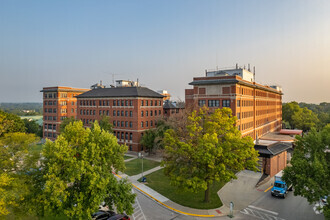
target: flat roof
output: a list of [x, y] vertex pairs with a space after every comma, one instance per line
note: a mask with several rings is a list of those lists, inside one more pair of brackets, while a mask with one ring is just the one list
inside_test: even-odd
[[294, 142], [295, 140], [295, 135], [283, 134], [282, 134], [279, 132], [271, 132], [269, 133], [268, 133], [264, 135], [259, 138], [261, 140], [277, 141], [288, 142]]
[[116, 97], [146, 97], [159, 98], [163, 98], [164, 96], [148, 88], [144, 87], [116, 87], [112, 88], [100, 88], [91, 90], [75, 97], [80, 98], [97, 98]]

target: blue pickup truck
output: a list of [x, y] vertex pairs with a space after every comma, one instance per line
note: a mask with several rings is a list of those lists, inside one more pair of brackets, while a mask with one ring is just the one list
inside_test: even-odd
[[276, 196], [280, 197], [285, 198], [288, 192], [292, 190], [292, 186], [287, 186], [287, 184], [282, 179], [283, 171], [281, 171], [275, 175], [275, 180], [274, 185], [271, 190], [271, 194], [272, 196]]

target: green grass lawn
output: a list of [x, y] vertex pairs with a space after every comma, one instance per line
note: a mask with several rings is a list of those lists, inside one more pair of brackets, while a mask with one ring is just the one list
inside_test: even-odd
[[130, 159], [133, 158], [133, 157], [125, 155], [124, 156], [124, 160]]
[[165, 176], [162, 169], [161, 169], [146, 176], [147, 180], [147, 186], [151, 188], [173, 201], [181, 205], [188, 207], [199, 209], [211, 209], [221, 207], [222, 203], [219, 197], [218, 198], [217, 192], [223, 187], [225, 183], [221, 182], [217, 182], [212, 185], [210, 191], [210, 202], [205, 204], [204, 200], [204, 190], [197, 193], [187, 192], [183, 191], [183, 190], [173, 186], [169, 182], [169, 178]]
[[[126, 170], [123, 172], [126, 174], [130, 176], [136, 175], [142, 172], [142, 159], [136, 159], [126, 162], [125, 161]], [[143, 159], [143, 170], [146, 171], [151, 169], [160, 165], [160, 162], [153, 161], [151, 160]]]

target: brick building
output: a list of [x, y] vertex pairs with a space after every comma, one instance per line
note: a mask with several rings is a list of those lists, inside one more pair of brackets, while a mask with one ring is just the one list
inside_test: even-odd
[[179, 103], [168, 100], [167, 99], [164, 103], [163, 108], [163, 113], [165, 117], [170, 117], [171, 115], [175, 115], [181, 113], [182, 113], [185, 108], [185, 107], [184, 103]]
[[55, 87], [45, 87], [40, 91], [43, 92], [43, 137], [51, 140], [55, 140], [57, 136], [60, 132], [60, 125], [63, 120], [68, 117], [76, 117], [77, 113], [77, 99], [74, 97], [78, 95], [90, 90], [89, 89], [85, 89], [66, 87], [57, 86]]
[[267, 86], [259, 84], [254, 81], [254, 74], [248, 70], [235, 66], [237, 68], [212, 71], [206, 71], [206, 75], [203, 77], [194, 77], [192, 82], [188, 84], [193, 86], [193, 89], [186, 89], [185, 93], [186, 109], [190, 106], [207, 106], [211, 111], [217, 108], [227, 107], [231, 108], [233, 115], [237, 116], [237, 126], [243, 136], [250, 136], [255, 139], [269, 132], [278, 130], [281, 128], [282, 116], [282, 92], [280, 87], [276, 86]]
[[112, 88], [96, 88], [77, 96], [77, 118], [83, 122], [85, 126], [90, 126], [90, 123], [101, 119], [103, 115], [110, 117], [110, 121], [113, 125], [114, 134], [117, 138], [120, 144], [126, 144], [129, 148], [130, 151], [139, 151], [143, 150], [141, 145], [139, 143], [144, 131], [145, 131], [156, 126], [156, 122], [163, 113], [163, 96], [156, 92], [144, 87], [114, 87]]

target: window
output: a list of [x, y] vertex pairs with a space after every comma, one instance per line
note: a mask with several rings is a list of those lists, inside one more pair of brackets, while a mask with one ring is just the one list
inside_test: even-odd
[[86, 110], [86, 115], [89, 115], [89, 110]]
[[150, 112], [150, 116], [153, 116], [153, 111], [151, 110]]
[[141, 106], [144, 106], [144, 100], [141, 100]]
[[53, 113], [56, 113], [57, 111], [57, 109], [53, 109]]
[[121, 139], [124, 139], [124, 132], [121, 132]]
[[148, 100], [146, 100], [146, 106], [148, 106]]
[[157, 116], [157, 110], [155, 110], [155, 116]]
[[144, 115], [144, 112], [142, 110], [141, 112], [141, 117], [145, 116]]
[[126, 131], [125, 135], [125, 139], [128, 140], [128, 133]]
[[116, 121], [113, 121], [113, 126], [116, 126]]
[[120, 121], [117, 121], [117, 127], [120, 127]]
[[107, 106], [109, 106], [109, 101], [107, 101]]
[[132, 128], [132, 122], [130, 120], [129, 125], [129, 127]]
[[142, 121], [141, 123], [141, 127], [143, 128], [144, 127], [144, 123]]
[[198, 100], [198, 106], [202, 106], [206, 105], [206, 101], [204, 100]]
[[117, 100], [117, 106], [120, 106], [120, 100]]
[[150, 121], [150, 125], [152, 128], [153, 124], [153, 121]]
[[153, 101], [151, 100], [150, 102], [150, 106], [153, 106]]
[[148, 116], [148, 111], [146, 111], [146, 116]]
[[146, 121], [146, 127], [148, 127], [148, 121]]
[[132, 140], [132, 133], [130, 133], [130, 136], [129, 140]]
[[114, 110], [113, 112], [113, 116], [116, 116], [116, 111]]
[[102, 115], [102, 110], [99, 110], [99, 115]]
[[107, 115], [108, 117], [109, 115], [109, 111], [108, 109], [106, 113]]
[[120, 111], [118, 110], [117, 112], [117, 116], [120, 116]]
[[128, 100], [125, 101], [125, 106], [128, 106]]
[[121, 116], [124, 116], [124, 111], [121, 111]]
[[99, 106], [102, 106], [102, 102], [103, 101], [99, 100]]
[[125, 117], [128, 117], [128, 111], [125, 111]]
[[240, 113], [241, 112], [237, 113], [237, 118], [240, 119]]
[[161, 115], [161, 110], [159, 110], [159, 115]]
[[133, 117], [133, 113], [134, 112], [130, 111], [130, 117]]
[[208, 100], [208, 106], [211, 107], [219, 107], [220, 105], [219, 100]]
[[130, 100], [130, 106], [134, 105], [133, 104], [132, 100]]
[[72, 107], [71, 112], [72, 113], [74, 113], [74, 109]]
[[237, 100], [237, 107], [240, 107], [240, 100]]
[[128, 121], [125, 122], [125, 127], [128, 127]]
[[113, 106], [116, 106], [116, 100], [113, 100]]
[[117, 137], [119, 140], [120, 136], [120, 132], [117, 133]]
[[121, 121], [121, 127], [124, 127], [124, 121]]
[[230, 100], [222, 100], [222, 107], [230, 107]]
[[45, 114], [47, 112], [47, 108], [45, 108], [44, 110]]
[[124, 100], [121, 100], [121, 106], [124, 106]]

